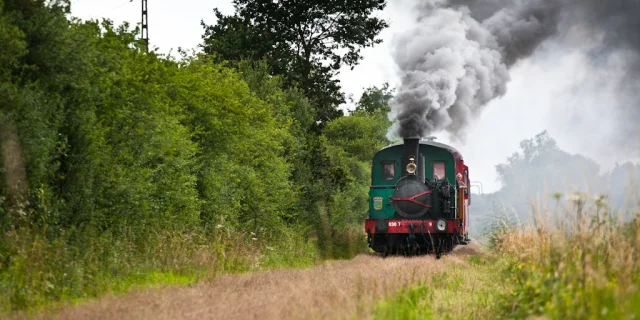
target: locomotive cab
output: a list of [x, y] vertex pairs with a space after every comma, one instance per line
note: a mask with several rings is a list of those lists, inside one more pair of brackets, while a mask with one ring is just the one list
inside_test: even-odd
[[365, 223], [365, 230], [368, 236], [369, 245], [374, 251], [382, 253], [392, 253], [401, 251], [445, 253], [453, 249], [457, 244], [467, 244], [468, 191], [465, 195], [464, 190], [457, 187], [456, 175], [461, 172], [468, 182], [468, 167], [464, 164], [462, 156], [459, 152], [450, 146], [433, 141], [433, 139], [405, 138], [403, 143], [393, 144], [378, 151], [373, 157], [369, 198], [369, 216]]

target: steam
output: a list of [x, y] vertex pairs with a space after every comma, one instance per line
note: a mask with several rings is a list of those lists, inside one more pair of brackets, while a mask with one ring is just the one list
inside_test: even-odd
[[400, 70], [401, 83], [392, 102], [389, 118], [394, 122], [388, 133], [389, 138], [429, 135], [436, 131], [447, 131], [455, 138], [464, 139], [465, 130], [491, 100], [503, 96], [510, 80], [509, 69], [519, 61], [533, 55], [546, 40], [554, 41], [559, 54], [571, 50], [582, 50], [595, 70], [606, 70], [611, 59], [623, 64], [627, 72], [618, 74], [613, 79], [620, 103], [615, 103], [618, 112], [612, 114], [621, 132], [637, 141], [640, 137], [639, 121], [640, 87], [638, 80], [640, 73], [640, 1], [628, 0], [511, 0], [431, 0], [414, 8], [419, 12], [414, 29], [394, 39], [393, 57]]

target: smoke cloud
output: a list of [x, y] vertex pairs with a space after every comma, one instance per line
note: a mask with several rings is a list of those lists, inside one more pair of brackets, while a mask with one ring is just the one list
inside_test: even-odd
[[590, 66], [596, 70], [607, 70], [613, 59], [617, 65], [622, 64], [626, 71], [611, 78], [620, 102], [604, 107], [615, 108], [617, 112], [609, 113], [614, 119], [621, 135], [632, 136], [634, 141], [639, 139], [640, 103], [640, 24], [640, 1], [636, 0], [458, 0], [430, 0], [415, 7], [418, 15], [414, 29], [395, 38], [393, 57], [400, 70], [401, 83], [393, 100], [389, 117], [394, 123], [388, 133], [389, 138], [424, 136], [437, 131], [447, 131], [455, 138], [464, 139], [465, 130], [491, 100], [504, 95], [509, 81], [509, 69], [519, 61], [533, 55], [545, 41], [553, 41], [560, 51], [581, 49], [589, 58]]

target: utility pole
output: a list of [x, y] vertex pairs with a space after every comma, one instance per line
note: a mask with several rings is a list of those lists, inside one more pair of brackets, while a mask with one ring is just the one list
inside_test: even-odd
[[149, 47], [148, 26], [148, 11], [147, 0], [141, 0], [142, 4], [142, 38], [145, 42], [146, 53], [147, 52], [149, 51]]

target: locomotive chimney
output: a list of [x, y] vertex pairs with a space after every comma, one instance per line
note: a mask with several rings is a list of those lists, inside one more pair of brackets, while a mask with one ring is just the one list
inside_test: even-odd
[[410, 138], [404, 138], [404, 155], [402, 160], [403, 164], [403, 169], [402, 171], [404, 176], [409, 174], [406, 169], [407, 166], [410, 162], [410, 158], [414, 158], [414, 162], [418, 168], [418, 172], [415, 174], [422, 175], [424, 174], [420, 173], [421, 166], [419, 152], [419, 146], [420, 138], [416, 137]]

